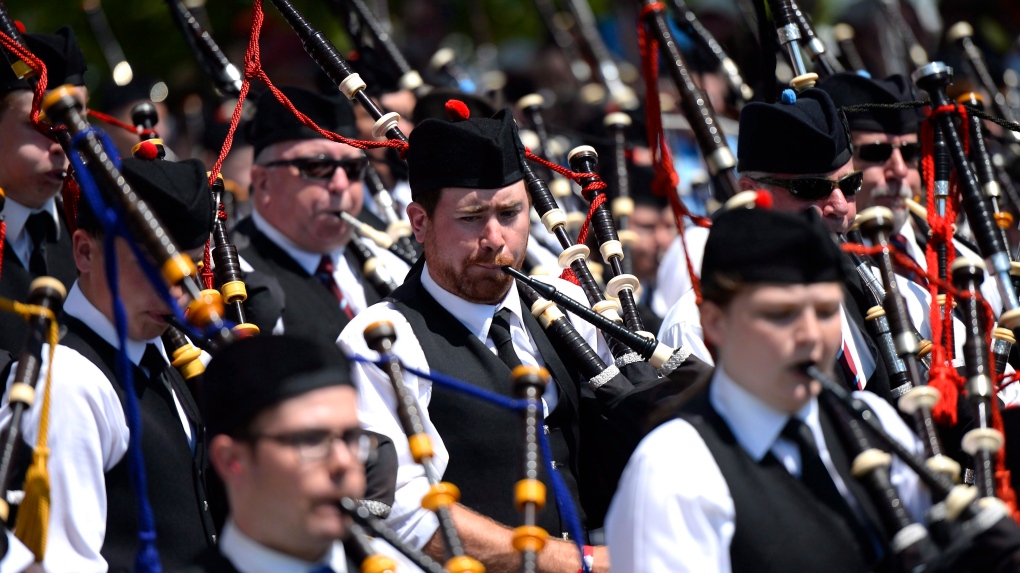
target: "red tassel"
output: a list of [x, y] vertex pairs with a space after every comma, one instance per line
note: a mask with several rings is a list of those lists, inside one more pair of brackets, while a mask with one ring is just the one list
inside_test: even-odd
[[76, 216], [81, 193], [80, 189], [69, 171], [63, 181], [61, 192], [66, 220], [70, 232], [72, 236], [77, 229], [76, 224]]
[[668, 141], [665, 136], [661, 120], [661, 109], [658, 94], [658, 78], [659, 74], [658, 61], [659, 49], [657, 40], [649, 34], [647, 25], [644, 20], [650, 12], [665, 10], [665, 5], [660, 2], [654, 2], [643, 7], [639, 13], [638, 38], [646, 95], [646, 117], [648, 144], [653, 156], [653, 166], [655, 173], [651, 187], [655, 195], [667, 197], [674, 214], [675, 221], [684, 251], [686, 264], [697, 301], [701, 302], [700, 280], [694, 272], [693, 265], [687, 252], [684, 234], [684, 217], [688, 218], [698, 226], [707, 227], [711, 224], [709, 218], [693, 216], [682, 202], [677, 191], [679, 177], [674, 168]]
[[470, 117], [470, 111], [467, 106], [462, 100], [450, 99], [445, 104], [445, 109], [452, 122], [457, 122], [469, 119]]
[[26, 32], [26, 28], [24, 24], [19, 20], [15, 20], [14, 24], [17, 29], [21, 34], [25, 34]]

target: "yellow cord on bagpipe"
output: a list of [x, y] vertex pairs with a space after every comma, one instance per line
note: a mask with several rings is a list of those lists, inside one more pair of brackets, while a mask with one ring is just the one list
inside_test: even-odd
[[50, 505], [50, 486], [47, 464], [49, 450], [47, 446], [51, 389], [51, 375], [55, 349], [59, 341], [59, 329], [55, 314], [49, 309], [42, 306], [26, 304], [11, 300], [0, 298], [0, 310], [16, 313], [25, 318], [35, 315], [41, 316], [49, 321], [50, 325], [48, 335], [49, 353], [42, 407], [40, 414], [39, 432], [33, 454], [32, 462], [27, 472], [24, 486], [25, 496], [20, 506], [15, 534], [35, 556], [36, 562], [41, 562], [45, 553]]

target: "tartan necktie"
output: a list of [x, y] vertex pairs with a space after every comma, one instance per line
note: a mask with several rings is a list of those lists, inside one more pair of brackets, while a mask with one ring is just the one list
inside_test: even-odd
[[329, 255], [323, 255], [315, 272], [315, 277], [334, 295], [348, 319], [353, 319], [354, 315], [341, 290], [335, 279], [334, 274], [335, 268], [332, 259]]

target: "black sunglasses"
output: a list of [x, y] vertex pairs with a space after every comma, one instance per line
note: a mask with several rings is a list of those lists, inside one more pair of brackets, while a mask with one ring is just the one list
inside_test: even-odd
[[915, 142], [911, 143], [905, 142], [895, 146], [889, 143], [876, 142], [862, 145], [858, 147], [859, 155], [860, 159], [867, 162], [878, 163], [885, 163], [891, 156], [894, 148], [898, 148], [902, 157], [904, 162], [910, 162], [916, 159], [920, 152], [920, 144]]
[[835, 181], [819, 177], [803, 177], [784, 179], [770, 178], [766, 177], [756, 178], [755, 181], [782, 188], [790, 192], [794, 198], [806, 201], [816, 201], [828, 197], [837, 186], [846, 198], [854, 197], [862, 187], [863, 175], [862, 171], [855, 171]]
[[317, 157], [306, 157], [273, 161], [262, 165], [266, 167], [294, 166], [298, 169], [300, 177], [308, 180], [327, 181], [333, 178], [338, 167], [344, 169], [347, 179], [353, 182], [363, 180], [368, 163], [368, 159], [363, 156], [339, 159], [323, 156]]

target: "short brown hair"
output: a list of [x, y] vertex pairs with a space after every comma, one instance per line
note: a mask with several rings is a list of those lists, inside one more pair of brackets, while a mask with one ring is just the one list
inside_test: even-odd
[[442, 193], [442, 189], [440, 188], [416, 193], [412, 193], [412, 200], [420, 205], [427, 215], [429, 219], [433, 218], [437, 206], [441, 198]]
[[714, 274], [702, 278], [702, 300], [711, 302], [724, 309], [733, 301], [736, 296], [746, 289], [749, 285], [736, 276], [723, 273], [713, 273]]

